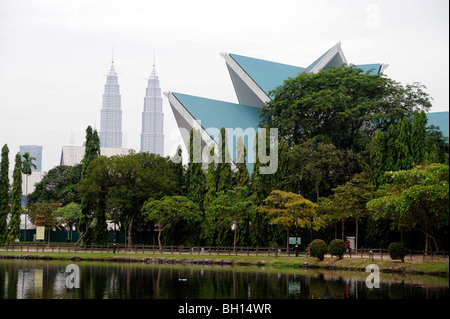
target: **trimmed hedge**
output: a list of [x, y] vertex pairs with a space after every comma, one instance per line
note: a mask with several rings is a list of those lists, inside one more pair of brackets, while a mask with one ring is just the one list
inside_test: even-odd
[[404, 262], [404, 258], [408, 253], [407, 249], [405, 248], [401, 242], [392, 242], [388, 247], [389, 254], [392, 260], [400, 260], [403, 262]]
[[328, 246], [328, 251], [331, 255], [340, 257], [338, 258], [341, 259], [342, 259], [344, 254], [345, 254], [346, 249], [346, 245], [344, 241], [341, 239], [335, 239], [331, 241], [329, 247]]
[[319, 239], [314, 239], [310, 244], [310, 252], [311, 256], [316, 257], [320, 260], [323, 260], [325, 255], [327, 251], [327, 247], [325, 242], [323, 240]]

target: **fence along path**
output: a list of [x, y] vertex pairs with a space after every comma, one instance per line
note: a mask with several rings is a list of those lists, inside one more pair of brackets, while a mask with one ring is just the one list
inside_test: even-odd
[[[120, 245], [114, 246], [113, 244], [101, 245], [50, 244], [40, 243], [15, 243], [0, 245], [0, 251], [12, 252], [16, 251], [27, 252], [53, 252], [68, 253], [72, 252], [81, 253], [115, 253], [119, 253], [136, 254], [193, 255], [209, 255], [232, 256], [230, 255], [250, 256], [295, 257], [296, 253], [292, 247], [291, 249], [276, 247], [242, 247], [212, 246], [163, 246], [161, 250], [158, 245], [136, 245], [132, 246]], [[436, 261], [449, 259], [449, 252], [444, 250], [440, 251], [410, 250], [404, 260], [411, 260]], [[351, 251], [351, 254], [345, 253], [344, 258], [379, 259], [390, 259], [389, 254], [387, 249], [381, 249], [360, 248]], [[309, 251], [298, 251], [297, 256], [309, 257]], [[327, 257], [331, 257], [328, 253]]]

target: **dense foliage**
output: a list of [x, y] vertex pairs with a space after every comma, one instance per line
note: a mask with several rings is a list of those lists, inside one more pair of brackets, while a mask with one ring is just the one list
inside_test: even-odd
[[[171, 158], [132, 151], [127, 155], [109, 157], [101, 156], [97, 131], [87, 127], [85, 154], [81, 164], [72, 167], [58, 166], [50, 170], [29, 196], [31, 212], [37, 220], [49, 219], [48, 227], [58, 227], [62, 224], [76, 226], [82, 242], [106, 243], [108, 222], [115, 221], [126, 234], [128, 245], [140, 242], [163, 245], [276, 246], [289, 245], [289, 236], [302, 237], [301, 250], [309, 245], [320, 259], [330, 242], [330, 254], [342, 256], [342, 238], [355, 235], [357, 247], [387, 248], [390, 243], [402, 240], [405, 247], [417, 249], [448, 249], [448, 140], [437, 127], [428, 126], [425, 112], [431, 107], [431, 99], [420, 84], [402, 85], [382, 75], [367, 74], [354, 67], [340, 67], [321, 71], [316, 74], [303, 73], [289, 79], [271, 93], [272, 100], [261, 111], [261, 127], [278, 127], [278, 170], [272, 174], [261, 174], [260, 169], [263, 165], [257, 155], [263, 146], [267, 155], [274, 150], [267, 133], [265, 145], [259, 145], [259, 131], [254, 144], [255, 158], [250, 161], [242, 139], [237, 139], [237, 150], [228, 150], [225, 129], [221, 128], [217, 149], [211, 148], [203, 155], [199, 130], [192, 130], [188, 147], [188, 163], [182, 163], [181, 147]], [[18, 238], [17, 222], [21, 212], [18, 195], [22, 174], [14, 173], [12, 189], [8, 177], [9, 151], [6, 145], [2, 149], [0, 180], [0, 242]], [[54, 211], [50, 214], [36, 204], [55, 203]], [[229, 161], [231, 151], [237, 154], [236, 170]], [[28, 167], [16, 163], [17, 172]], [[202, 164], [202, 156], [209, 156], [209, 161]], [[10, 225], [6, 225], [8, 213], [12, 216]]]

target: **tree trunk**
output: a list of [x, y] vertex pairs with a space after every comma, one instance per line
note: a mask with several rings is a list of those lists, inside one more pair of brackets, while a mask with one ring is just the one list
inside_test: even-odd
[[355, 245], [355, 249], [359, 248], [358, 247], [358, 219], [355, 219], [356, 227], [356, 231], [355, 242], [356, 240]]
[[337, 239], [337, 223], [338, 222], [334, 223], [335, 235], [335, 239]]
[[286, 237], [287, 241], [287, 247], [286, 245], [287, 249], [287, 252], [289, 252], [289, 227], [287, 230], [287, 239]]
[[160, 229], [158, 233], [158, 238], [159, 250], [162, 251], [161, 237], [162, 229]]
[[131, 248], [133, 243], [132, 233], [134, 232], [132, 232], [133, 226], [133, 218], [130, 218], [130, 221], [128, 227], [128, 238], [127, 242], [128, 241], [127, 245]]

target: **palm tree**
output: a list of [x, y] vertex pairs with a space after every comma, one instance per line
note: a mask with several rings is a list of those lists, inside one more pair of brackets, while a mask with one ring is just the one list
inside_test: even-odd
[[[32, 172], [32, 168], [36, 169], [38, 167], [32, 162], [36, 160], [36, 158], [31, 156], [27, 151], [26, 153], [21, 156], [23, 156], [22, 167], [22, 173], [26, 175], [26, 205], [24, 206], [28, 207], [28, 177]], [[26, 222], [27, 216], [25, 216], [25, 231], [24, 240], [26, 240]]]

